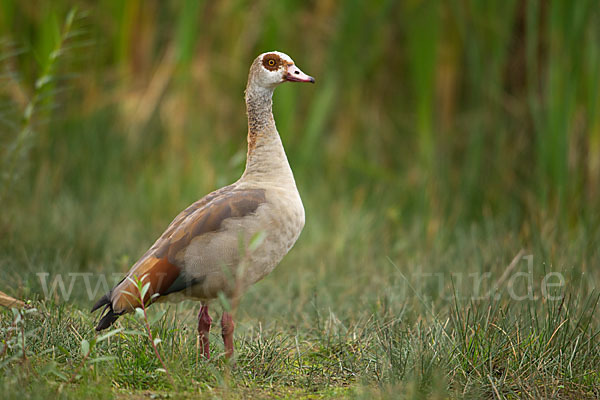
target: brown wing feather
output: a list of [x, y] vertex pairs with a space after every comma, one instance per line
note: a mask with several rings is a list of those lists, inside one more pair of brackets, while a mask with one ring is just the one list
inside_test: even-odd
[[255, 212], [258, 207], [266, 201], [264, 190], [260, 189], [251, 189], [241, 190], [231, 186], [227, 186], [208, 195], [191, 205], [179, 214], [155, 243], [130, 270], [126, 278], [112, 290], [106, 300], [110, 300], [111, 312], [121, 313], [133, 310], [139, 303], [140, 296], [136, 286], [131, 280], [135, 277], [151, 284], [144, 300], [146, 303], [156, 292], [160, 295], [185, 289], [187, 285], [194, 283], [182, 278], [182, 262], [177, 260], [177, 255], [188, 246], [192, 239], [207, 233], [218, 231], [226, 219], [243, 217]]
[[129, 311], [140, 305], [140, 295], [135, 281], [139, 279], [145, 284], [149, 282], [150, 286], [144, 297], [144, 304], [148, 304], [148, 302], [155, 293], [161, 294], [165, 292], [175, 281], [180, 274], [180, 268], [175, 265], [170, 263], [166, 258], [156, 258], [152, 256], [145, 256], [132, 269], [125, 280], [120, 283], [112, 292], [111, 300], [113, 309], [119, 312], [125, 311]]

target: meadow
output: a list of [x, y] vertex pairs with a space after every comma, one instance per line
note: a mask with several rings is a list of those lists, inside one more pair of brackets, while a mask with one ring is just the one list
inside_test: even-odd
[[[350, 398], [595, 399], [600, 397], [600, 207], [600, 9], [596, 0], [495, 0], [257, 1], [34, 1], [0, 0], [0, 291], [27, 302], [27, 309], [0, 308], [0, 388], [3, 398]], [[95, 333], [91, 305], [141, 256], [179, 211], [210, 191], [237, 180], [245, 165], [247, 125], [243, 97], [249, 66], [256, 55], [269, 50], [286, 51], [303, 71], [316, 78], [316, 85], [282, 85], [274, 94], [274, 115], [306, 209], [306, 225], [299, 241], [274, 272], [247, 292], [236, 309], [235, 362], [225, 361], [218, 327], [211, 332], [212, 361], [201, 360], [196, 328], [197, 302], [152, 305], [145, 318], [137, 314], [121, 318], [110, 331]], [[214, 320], [228, 303], [218, 300], [212, 308]]]

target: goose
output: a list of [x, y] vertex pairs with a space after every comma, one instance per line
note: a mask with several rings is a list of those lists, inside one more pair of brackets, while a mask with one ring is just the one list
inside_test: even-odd
[[[121, 315], [134, 311], [143, 300], [145, 305], [164, 300], [179, 301], [190, 298], [201, 302], [198, 318], [198, 332], [204, 358], [209, 360], [209, 333], [212, 322], [208, 309], [210, 301], [222, 294], [234, 301], [249, 287], [269, 274], [294, 245], [304, 226], [306, 214], [272, 114], [272, 97], [275, 87], [284, 82], [315, 82], [314, 78], [303, 73], [288, 55], [276, 50], [258, 55], [250, 68], [245, 94], [248, 125], [246, 166], [242, 175], [235, 183], [221, 188], [205, 196], [188, 207], [177, 216], [153, 245], [131, 268], [123, 280], [96, 302], [91, 312], [104, 308], [96, 328], [97, 332], [110, 327]], [[226, 357], [230, 358], [234, 352], [233, 340], [234, 322], [231, 313], [224, 310], [220, 321]], [[148, 288], [143, 297], [138, 289], [139, 281]]]

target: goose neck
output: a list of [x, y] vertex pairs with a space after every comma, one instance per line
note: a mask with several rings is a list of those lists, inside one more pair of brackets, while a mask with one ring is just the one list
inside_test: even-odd
[[246, 91], [246, 104], [248, 120], [248, 152], [244, 177], [264, 181], [277, 181], [293, 179], [292, 173], [276, 127], [272, 112], [272, 98], [273, 90], [260, 87], [249, 86]]

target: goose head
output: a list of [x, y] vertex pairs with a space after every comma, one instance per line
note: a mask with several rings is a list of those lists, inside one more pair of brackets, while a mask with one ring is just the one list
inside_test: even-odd
[[288, 55], [284, 53], [276, 51], [262, 53], [255, 59], [251, 67], [248, 82], [248, 86], [260, 87], [272, 90], [278, 85], [286, 81], [293, 82], [306, 82], [315, 83], [314, 78], [306, 74], [299, 69]]

